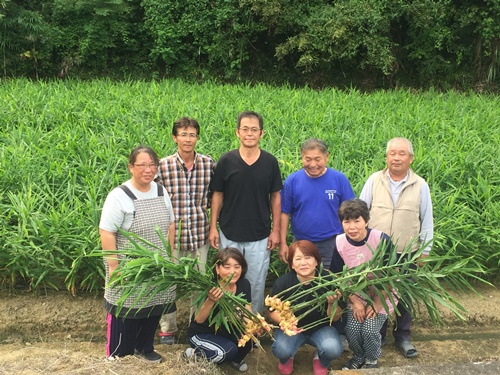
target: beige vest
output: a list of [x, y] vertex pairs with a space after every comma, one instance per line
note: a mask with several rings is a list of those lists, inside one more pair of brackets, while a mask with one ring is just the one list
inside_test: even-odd
[[412, 242], [412, 251], [417, 251], [419, 244], [418, 240], [421, 228], [420, 213], [420, 198], [421, 188], [424, 180], [418, 176], [410, 169], [408, 179], [405, 183], [401, 191], [395, 206], [394, 205], [390, 190], [390, 184], [386, 169], [374, 174], [372, 190], [372, 197], [369, 226], [382, 231], [390, 235], [397, 248], [397, 253], [402, 253], [405, 247]]

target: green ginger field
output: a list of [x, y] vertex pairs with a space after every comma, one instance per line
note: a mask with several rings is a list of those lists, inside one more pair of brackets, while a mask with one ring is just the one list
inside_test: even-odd
[[171, 131], [173, 121], [182, 116], [195, 117], [202, 127], [198, 150], [215, 158], [239, 145], [234, 133], [238, 112], [254, 109], [263, 115], [265, 133], [260, 146], [275, 155], [281, 164], [283, 178], [301, 167], [299, 152], [301, 142], [310, 137], [325, 139], [330, 151], [329, 165], [347, 175], [357, 195], [370, 174], [384, 167], [384, 153], [387, 140], [396, 136], [405, 136], [413, 142], [415, 151], [414, 170], [428, 181], [433, 199], [436, 237], [434, 251], [443, 254], [451, 250], [463, 256], [474, 256], [493, 277], [500, 269], [500, 100], [498, 96], [471, 93], [398, 91], [365, 93], [332, 89], [320, 91], [287, 87], [217, 85], [212, 83], [190, 84], [179, 81], [145, 82], [79, 81], [32, 82], [27, 80], [11, 80], [0, 83], [0, 275], [3, 287], [66, 288], [74, 293], [80, 290], [99, 290], [103, 285], [101, 260], [84, 256], [99, 245], [97, 228], [102, 204], [108, 192], [128, 177], [126, 156], [138, 143], [152, 146], [161, 157], [175, 152]]

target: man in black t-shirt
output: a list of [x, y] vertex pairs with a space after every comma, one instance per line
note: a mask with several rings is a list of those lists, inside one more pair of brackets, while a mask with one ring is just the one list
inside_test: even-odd
[[[223, 154], [217, 164], [214, 175], [209, 188], [213, 191], [209, 240], [211, 246], [215, 248], [234, 247], [241, 251], [248, 264], [248, 271], [246, 277], [250, 282], [252, 290], [253, 302], [252, 308], [254, 312], [262, 312], [264, 304], [264, 293], [265, 283], [269, 266], [269, 251], [277, 247], [280, 240], [280, 221], [281, 206], [280, 191], [283, 187], [278, 163], [275, 157], [269, 153], [259, 148], [259, 142], [264, 133], [262, 116], [255, 112], [247, 111], [241, 113], [238, 117], [236, 134], [240, 141], [240, 148]], [[220, 232], [216, 229], [219, 221]]]

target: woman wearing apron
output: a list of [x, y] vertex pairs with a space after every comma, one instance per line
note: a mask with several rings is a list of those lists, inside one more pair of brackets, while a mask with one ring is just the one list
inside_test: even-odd
[[[135, 294], [125, 300], [121, 309], [116, 305], [122, 294], [120, 285], [109, 285], [110, 277], [120, 263], [126, 261], [126, 256], [113, 251], [126, 249], [128, 240], [119, 230], [131, 232], [163, 249], [162, 241], [156, 232], [156, 226], [168, 238], [172, 249], [175, 236], [175, 222], [171, 203], [168, 195], [163, 187], [154, 182], [159, 162], [158, 156], [150, 147], [140, 146], [131, 151], [128, 166], [132, 178], [111, 191], [108, 195], [104, 204], [99, 226], [102, 248], [110, 253], [103, 258], [106, 270], [105, 305], [107, 312], [107, 336], [106, 357], [135, 355], [152, 362], [161, 362], [161, 356], [154, 351], [153, 342], [161, 315], [165, 313], [174, 315], [175, 309], [175, 290], [169, 289], [157, 294], [152, 298], [147, 294], [134, 304]], [[162, 249], [162, 256], [167, 257], [166, 251]]]

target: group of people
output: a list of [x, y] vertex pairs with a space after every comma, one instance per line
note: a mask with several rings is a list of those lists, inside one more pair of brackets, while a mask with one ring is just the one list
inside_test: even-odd
[[[195, 148], [200, 135], [200, 126], [196, 120], [185, 117], [173, 122], [172, 137], [178, 152], [160, 160], [152, 149], [140, 145], [130, 153], [128, 166], [132, 178], [109, 193], [105, 201], [99, 226], [103, 251], [109, 252], [104, 259], [106, 271], [105, 306], [108, 313], [106, 356], [137, 355], [155, 363], [161, 361], [161, 356], [155, 352], [153, 344], [156, 330], [160, 326], [160, 343], [175, 344], [177, 328], [174, 290], [165, 290], [135, 309], [128, 299], [123, 304], [127, 309], [116, 309], [121, 292], [108, 282], [122, 258], [115, 250], [127, 248], [127, 241], [119, 229], [135, 233], [154, 244], [158, 243], [157, 226], [168, 235], [174, 259], [180, 256], [198, 257], [200, 270], [205, 273], [209, 246], [219, 249], [210, 265], [219, 286], [208, 291], [208, 297], [191, 316], [188, 337], [190, 345], [185, 354], [189, 357], [203, 355], [207, 360], [217, 363], [227, 362], [241, 372], [249, 369], [243, 359], [251, 349], [251, 343], [238, 348], [237, 337], [224, 329], [215, 330], [209, 323], [209, 317], [224, 292], [242, 294], [253, 312], [263, 313], [265, 289], [271, 250], [279, 247], [279, 258], [289, 266], [290, 271], [276, 280], [269, 295], [274, 296], [296, 285], [306, 289], [314, 285], [316, 276], [340, 272], [371, 260], [373, 248], [389, 251], [395, 246], [399, 254], [411, 242], [417, 251], [420, 242], [428, 243], [424, 256], [429, 253], [433, 235], [432, 205], [428, 184], [412, 171], [413, 151], [411, 142], [404, 138], [390, 139], [386, 151], [386, 168], [370, 176], [357, 200], [347, 176], [327, 166], [329, 154], [325, 142], [316, 138], [306, 140], [300, 149], [303, 168], [287, 177], [283, 184], [277, 159], [258, 145], [265, 131], [260, 113], [245, 111], [238, 116], [235, 133], [239, 140], [239, 148], [223, 154], [216, 164], [211, 157], [197, 153]], [[397, 310], [394, 332], [395, 344], [408, 359], [419, 355], [410, 340], [411, 314], [402, 303], [392, 307], [391, 301], [397, 301], [397, 295], [387, 296], [383, 303], [376, 293], [369, 302], [359, 295], [344, 296], [347, 304], [334, 301], [339, 295], [328, 297], [325, 303], [299, 321], [296, 334], [291, 337], [278, 329], [271, 350], [278, 360], [278, 369], [281, 374], [291, 374], [295, 353], [305, 342], [317, 348], [311, 361], [314, 375], [327, 374], [330, 362], [342, 354], [341, 334], [346, 334], [353, 356], [342, 369], [375, 368], [387, 330], [387, 313]], [[336, 323], [325, 323], [301, 329], [326, 316]], [[273, 310], [267, 314], [272, 322], [279, 323], [280, 316]], [[294, 238], [288, 246], [288, 225]]]

